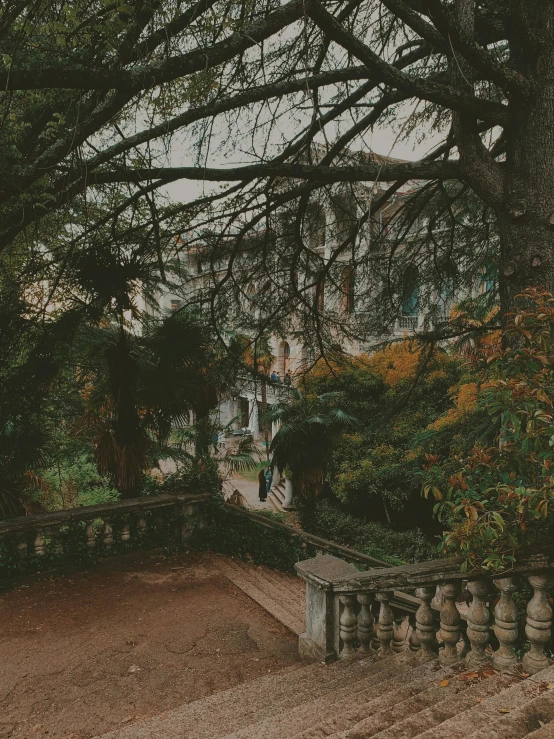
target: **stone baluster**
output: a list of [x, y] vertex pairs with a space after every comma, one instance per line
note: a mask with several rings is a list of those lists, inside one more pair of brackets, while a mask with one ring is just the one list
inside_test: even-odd
[[517, 660], [513, 650], [518, 638], [518, 610], [512, 594], [517, 590], [517, 584], [514, 578], [509, 578], [499, 578], [494, 581], [501, 594], [494, 611], [495, 620], [494, 631], [499, 643], [499, 648], [493, 653], [493, 666], [498, 670], [508, 670], [516, 666]]
[[371, 611], [371, 607], [373, 600], [373, 595], [369, 593], [361, 593], [356, 597], [361, 607], [357, 620], [357, 635], [360, 646], [360, 652], [368, 654], [372, 651], [371, 647], [371, 643], [374, 627], [374, 618]]
[[143, 515], [140, 515], [137, 521], [137, 529], [139, 537], [142, 537], [145, 533], [147, 528], [147, 524], [146, 520]]
[[449, 582], [441, 585], [441, 594], [443, 601], [440, 613], [440, 638], [444, 644], [443, 648], [439, 651], [439, 656], [441, 664], [446, 665], [454, 664], [460, 660], [457, 649], [457, 645], [460, 638], [460, 632], [461, 618], [458, 610], [456, 606], [456, 599], [461, 591], [461, 583], [457, 582]]
[[104, 544], [107, 549], [111, 548], [113, 541], [113, 530], [109, 518], [104, 518], [104, 529], [103, 540]]
[[17, 548], [18, 552], [21, 557], [25, 557], [27, 555], [28, 551], [28, 545], [27, 540], [25, 536], [23, 536], [23, 537], [19, 542], [17, 546]]
[[551, 576], [547, 574], [529, 575], [528, 580], [533, 589], [534, 593], [527, 606], [525, 632], [530, 644], [530, 650], [523, 656], [523, 667], [528, 673], [533, 674], [548, 667], [550, 663], [544, 653], [544, 648], [551, 638], [552, 609], [548, 601], [547, 591], [551, 584]]
[[342, 643], [342, 649], [340, 653], [340, 658], [346, 658], [354, 655], [356, 650], [354, 646], [357, 634], [357, 618], [354, 608], [356, 601], [356, 595], [340, 595], [339, 599], [343, 606], [339, 621], [340, 630], [339, 632]]
[[[471, 650], [471, 645], [467, 634], [467, 630], [462, 628], [461, 635], [461, 648], [459, 652], [460, 658], [464, 658], [468, 655]], [[466, 626], [467, 629], [467, 623]], [[462, 626], [463, 628], [463, 623]]]
[[93, 520], [88, 519], [90, 520], [86, 520], [86, 527], [85, 531], [87, 547], [91, 550], [95, 549], [96, 543], [96, 537], [93, 525]]
[[409, 641], [408, 639], [409, 650], [414, 653], [420, 652], [421, 648], [421, 643], [417, 635], [416, 630], [416, 618], [415, 614], [410, 614], [409, 619], [410, 626]]
[[434, 598], [436, 589], [435, 586], [426, 586], [416, 588], [416, 597], [420, 600], [420, 605], [415, 615], [416, 635], [421, 647], [418, 653], [418, 657], [423, 660], [436, 657], [433, 648], [435, 641], [435, 636], [434, 615], [430, 605], [432, 599]]
[[488, 660], [484, 650], [489, 642], [490, 611], [487, 605], [487, 601], [490, 587], [488, 581], [482, 580], [477, 580], [468, 582], [467, 588], [473, 597], [467, 615], [467, 635], [471, 645], [471, 649], [466, 658], [466, 663], [472, 667], [477, 667], [483, 664]]
[[126, 542], [130, 540], [130, 524], [128, 518], [125, 518], [122, 524], [122, 527], [120, 533], [120, 538], [121, 542]]
[[394, 614], [393, 627], [393, 636], [391, 644], [392, 653], [400, 653], [406, 650], [407, 643], [407, 632], [408, 626], [406, 622], [406, 614]]
[[58, 555], [62, 555], [64, 549], [62, 536], [60, 531], [58, 530], [53, 540], [53, 550], [54, 554]]
[[177, 546], [183, 545], [183, 527], [185, 518], [184, 513], [184, 507], [182, 503], [178, 502], [175, 507], [175, 518], [174, 522], [175, 540]]
[[379, 617], [377, 628], [377, 633], [380, 645], [379, 652], [380, 655], [391, 655], [392, 652], [390, 644], [393, 636], [393, 623], [394, 619], [392, 610], [390, 605], [390, 601], [393, 596], [393, 591], [377, 591], [376, 598], [380, 604]]
[[34, 549], [35, 555], [40, 556], [44, 556], [46, 553], [46, 542], [43, 531], [42, 529], [38, 529], [35, 536], [34, 545]]
[[377, 633], [378, 627], [379, 613], [380, 607], [380, 603], [375, 600], [374, 601], [371, 607], [371, 611], [374, 618], [372, 637], [370, 646], [374, 653], [378, 653], [380, 646], [379, 638]]

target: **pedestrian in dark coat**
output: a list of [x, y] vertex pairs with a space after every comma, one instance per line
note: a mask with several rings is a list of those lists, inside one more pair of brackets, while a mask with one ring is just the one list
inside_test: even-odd
[[259, 492], [259, 497], [260, 501], [264, 502], [267, 497], [266, 486], [267, 486], [265, 474], [265, 469], [262, 468], [258, 474]]

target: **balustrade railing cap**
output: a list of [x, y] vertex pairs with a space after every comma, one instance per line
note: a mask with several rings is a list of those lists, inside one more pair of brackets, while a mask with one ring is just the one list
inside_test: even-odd
[[524, 552], [518, 553], [516, 561], [513, 566], [502, 571], [493, 573], [478, 569], [471, 571], [463, 572], [461, 566], [463, 562], [462, 558], [435, 560], [389, 568], [372, 569], [348, 576], [341, 582], [335, 582], [335, 587], [345, 591], [354, 591], [362, 589], [388, 589], [438, 584], [444, 581], [489, 579], [505, 577], [515, 574], [525, 574], [552, 569], [554, 565], [554, 546], [539, 552]]
[[340, 582], [349, 577], [358, 573], [358, 569], [351, 563], [346, 562], [332, 555], [325, 554], [300, 562], [295, 565], [298, 574], [305, 579], [324, 585], [332, 586], [334, 582]]
[[166, 494], [155, 496], [148, 496], [68, 509], [46, 513], [0, 520], [0, 535], [10, 534], [33, 529], [66, 524], [72, 521], [82, 521], [120, 513], [124, 514], [170, 506], [178, 503], [185, 505], [204, 501], [209, 498], [210, 493], [184, 493]]

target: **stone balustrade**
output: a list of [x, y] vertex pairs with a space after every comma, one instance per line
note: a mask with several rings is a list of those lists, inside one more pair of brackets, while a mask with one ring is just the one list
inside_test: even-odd
[[170, 536], [179, 544], [185, 544], [192, 531], [192, 527], [199, 513], [199, 506], [210, 497], [206, 494], [179, 494], [154, 496], [62, 510], [50, 513], [18, 517], [0, 521], [0, 540], [6, 550], [10, 549], [23, 558], [34, 555], [39, 558], [49, 554], [61, 555], [70, 553], [75, 544], [75, 534], [69, 536], [70, 528], [82, 537], [82, 541], [91, 552], [100, 547], [109, 551], [116, 541], [126, 543], [132, 540], [144, 538], [150, 522], [155, 526], [156, 512], [169, 511], [173, 529]]
[[[297, 573], [306, 581], [306, 632], [300, 636], [300, 654], [307, 658], [328, 661], [369, 654], [384, 656], [410, 650], [420, 660], [438, 659], [443, 666], [463, 662], [472, 670], [490, 664], [499, 671], [510, 670], [517, 666], [518, 660], [514, 648], [519, 638], [518, 610], [514, 597], [517, 592], [525, 592], [523, 585], [526, 581], [533, 594], [527, 603], [524, 632], [529, 646], [522, 659], [522, 669], [531, 675], [551, 665], [544, 650], [551, 640], [552, 610], [549, 601], [549, 592], [554, 585], [554, 554], [545, 553], [520, 557], [511, 571], [492, 576], [481, 572], [462, 574], [459, 560], [442, 560], [401, 567], [372, 569], [364, 572], [332, 555], [322, 555], [296, 564]], [[401, 587], [415, 592], [415, 609], [403, 599]], [[469, 608], [461, 606], [459, 597], [464, 583], [470, 595]]]

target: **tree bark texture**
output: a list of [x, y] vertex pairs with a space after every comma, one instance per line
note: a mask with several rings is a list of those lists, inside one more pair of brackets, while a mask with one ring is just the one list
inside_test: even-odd
[[507, 132], [507, 151], [503, 200], [496, 212], [499, 224], [500, 242], [499, 280], [502, 312], [513, 308], [514, 296], [528, 286], [541, 286], [554, 291], [554, 2], [550, 0], [512, 0], [513, 16], [518, 22], [514, 28], [511, 54], [513, 67], [533, 81], [532, 96], [523, 104], [516, 99], [510, 102], [511, 125]]

